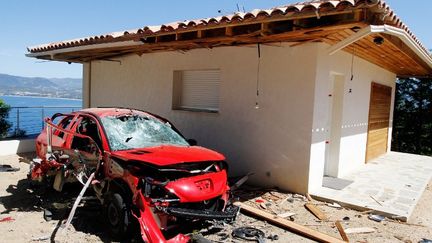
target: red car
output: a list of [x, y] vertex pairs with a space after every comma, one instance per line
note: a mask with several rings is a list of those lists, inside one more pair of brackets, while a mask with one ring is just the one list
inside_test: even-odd
[[188, 140], [167, 120], [153, 114], [137, 110], [118, 108], [91, 108], [67, 114], [56, 114], [50, 119], [46, 119], [47, 126], [37, 139], [36, 144], [37, 154], [40, 159], [32, 162], [30, 176], [34, 180], [40, 180], [50, 176], [54, 177], [53, 187], [61, 192], [64, 183], [77, 180], [84, 184], [90, 179], [96, 195], [102, 203], [112, 233], [119, 237], [127, 237], [134, 219], [139, 223], [143, 242], [188, 242], [190, 238], [180, 233], [167, 241], [163, 233], [172, 225], [197, 220], [223, 220], [230, 221], [235, 219], [238, 209], [228, 203], [229, 189], [227, 182], [227, 166], [224, 155], [196, 145], [195, 140]]

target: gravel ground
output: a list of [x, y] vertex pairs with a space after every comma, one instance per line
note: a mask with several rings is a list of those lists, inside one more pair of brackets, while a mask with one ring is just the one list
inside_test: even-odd
[[[113, 242], [104, 226], [104, 220], [98, 203], [90, 197], [79, 207], [71, 226], [68, 230], [59, 229], [60, 222], [66, 218], [74, 199], [78, 195], [80, 187], [68, 186], [61, 194], [43, 185], [34, 185], [27, 180], [28, 164], [18, 162], [21, 157], [14, 155], [0, 157], [0, 164], [8, 164], [21, 170], [16, 172], [0, 172], [0, 220], [11, 217], [13, 221], [0, 222], [0, 228], [1, 242]], [[405, 223], [387, 219], [379, 223], [368, 219], [368, 213], [342, 208], [333, 208], [319, 201], [312, 201], [318, 208], [328, 216], [328, 220], [321, 222], [303, 207], [308, 200], [300, 195], [293, 195], [272, 190], [246, 190], [240, 191], [235, 195], [248, 204], [274, 214], [289, 212], [296, 214], [288, 219], [340, 239], [338, 231], [334, 224], [336, 220], [340, 220], [344, 228], [363, 227], [369, 227], [375, 229], [375, 233], [361, 234], [347, 234], [351, 242], [418, 242], [423, 238], [432, 238], [432, 212], [431, 208], [432, 194], [432, 183], [430, 183], [418, 204], [409, 222]], [[240, 213], [235, 223], [218, 226], [222, 229], [192, 228], [188, 232], [201, 233], [203, 237], [214, 242], [246, 242], [232, 237], [230, 232], [237, 227], [249, 226], [261, 229], [268, 236], [277, 234], [278, 240], [266, 239], [266, 242], [314, 242], [307, 239], [257, 219], [245, 215]], [[48, 209], [52, 214], [50, 221], [44, 218], [44, 212]], [[32, 157], [31, 153], [23, 156]], [[132, 238], [131, 242], [138, 241]]]

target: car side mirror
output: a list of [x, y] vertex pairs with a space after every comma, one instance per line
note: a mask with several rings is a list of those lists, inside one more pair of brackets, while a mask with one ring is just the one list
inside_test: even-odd
[[197, 145], [197, 141], [194, 139], [187, 139], [187, 143], [188, 142], [190, 146], [196, 146]]

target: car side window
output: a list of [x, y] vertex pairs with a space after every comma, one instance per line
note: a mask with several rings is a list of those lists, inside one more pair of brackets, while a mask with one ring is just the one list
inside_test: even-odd
[[[73, 118], [73, 116], [68, 116], [61, 120], [59, 124], [58, 125], [59, 127], [64, 129], [66, 130], [70, 124]], [[57, 137], [64, 138], [65, 133], [61, 131], [59, 131], [58, 135], [59, 136]]]
[[[83, 116], [82, 116], [76, 130], [77, 133], [91, 137], [99, 148], [102, 149], [102, 142], [99, 131], [98, 126], [95, 120], [89, 117]], [[92, 151], [88, 151], [91, 146], [89, 139], [83, 138], [82, 138], [75, 136], [73, 139], [71, 147], [73, 149], [83, 150], [84, 151], [90, 152]]]

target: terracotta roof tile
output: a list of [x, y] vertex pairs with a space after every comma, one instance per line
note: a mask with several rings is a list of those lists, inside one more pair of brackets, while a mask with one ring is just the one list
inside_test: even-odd
[[279, 7], [275, 7], [270, 9], [255, 9], [247, 13], [239, 12], [234, 14], [209, 18], [170, 23], [157, 26], [145, 26], [142, 28], [111, 33], [103, 35], [86, 37], [77, 39], [64, 41], [29, 47], [28, 52], [35, 53], [64, 48], [95, 44], [112, 42], [130, 35], [142, 34], [149, 35], [156, 35], [162, 33], [167, 33], [182, 30], [192, 29], [198, 26], [205, 26], [232, 23], [239, 23], [246, 20], [251, 20], [265, 18], [270, 18], [275, 16], [286, 15], [288, 16], [311, 11], [319, 13], [343, 10], [348, 8], [361, 7], [369, 7], [376, 6], [387, 14], [386, 20], [389, 24], [397, 27], [403, 29], [413, 37], [417, 44], [427, 51], [427, 50], [404, 23], [397, 16], [384, 0], [314, 0], [312, 1], [302, 2]]

